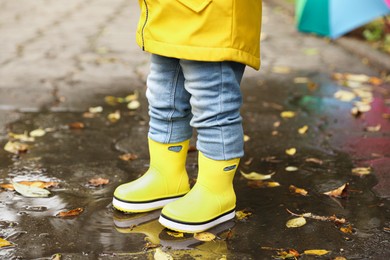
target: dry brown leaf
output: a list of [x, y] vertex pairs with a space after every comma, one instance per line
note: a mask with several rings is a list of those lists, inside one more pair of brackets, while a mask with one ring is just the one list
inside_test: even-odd
[[137, 159], [138, 157], [137, 155], [130, 153], [125, 153], [127, 154], [120, 155], [119, 158], [124, 161], [128, 161]]
[[241, 211], [236, 211], [235, 215], [236, 215], [237, 220], [242, 221], [240, 220], [245, 220], [250, 216], [253, 214], [253, 213], [247, 210], [239, 210]]
[[84, 210], [85, 209], [78, 207], [80, 208], [71, 209], [73, 210], [59, 212], [56, 216], [59, 217], [72, 217], [80, 215]]
[[85, 124], [82, 122], [71, 122], [73, 123], [69, 123], [68, 126], [70, 129], [83, 129], [85, 128]]
[[305, 190], [306, 189], [299, 188], [293, 185], [290, 185], [289, 188], [290, 192], [298, 194], [305, 196], [309, 193]]
[[96, 178], [90, 179], [88, 183], [91, 185], [96, 187], [99, 186], [105, 185], [109, 183], [109, 179], [102, 178], [98, 177], [100, 178]]
[[194, 234], [194, 238], [200, 241], [208, 242], [209, 241], [213, 241], [216, 237], [215, 235], [209, 232], [202, 232], [200, 233], [196, 233]]
[[346, 183], [341, 186], [333, 190], [326, 192], [322, 193], [324, 194], [333, 197], [337, 197], [339, 198], [347, 196], [347, 191], [349, 184], [350, 183]]
[[305, 160], [306, 162], [310, 162], [315, 163], [321, 165], [323, 164], [323, 161], [319, 159], [315, 158], [306, 158]]

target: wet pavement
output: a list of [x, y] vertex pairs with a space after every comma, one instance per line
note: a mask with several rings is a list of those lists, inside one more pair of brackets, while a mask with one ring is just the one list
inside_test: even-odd
[[[323, 256], [300, 255], [299, 259], [334, 259], [339, 256], [348, 259], [389, 259], [390, 193], [388, 176], [390, 168], [390, 83], [359, 59], [338, 46], [323, 39], [296, 33], [291, 26], [292, 18], [281, 9], [264, 3], [263, 68], [259, 73], [248, 69], [242, 84], [244, 102], [242, 113], [246, 135], [245, 154], [234, 180], [237, 197], [237, 210], [252, 214], [208, 230], [217, 236], [213, 241], [202, 242], [189, 235], [175, 237], [157, 222], [159, 211], [142, 214], [123, 214], [112, 209], [111, 204], [113, 190], [118, 184], [135, 179], [147, 169], [149, 162], [146, 137], [148, 117], [144, 83], [148, 57], [124, 36], [134, 29], [136, 4], [125, 1], [72, 1], [65, 6], [57, 1], [37, 1], [24, 11], [5, 1], [0, 1], [0, 6], [20, 17], [10, 24], [24, 29], [30, 17], [40, 17], [44, 11], [48, 16], [32, 23], [41, 33], [28, 39], [27, 32], [9, 40], [9, 46], [20, 44], [24, 52], [1, 57], [0, 108], [0, 144], [2, 148], [10, 140], [9, 133], [21, 134], [37, 129], [46, 129], [46, 134], [27, 144], [27, 152], [16, 155], [0, 149], [0, 183], [37, 180], [58, 182], [59, 186], [50, 188], [51, 195], [46, 198], [28, 198], [14, 191], [0, 189], [0, 237], [11, 242], [14, 246], [0, 248], [0, 259], [52, 259], [55, 254], [61, 254], [61, 259], [153, 259], [164, 253], [176, 259], [271, 259], [289, 249], [294, 249], [301, 253], [312, 248], [331, 251]], [[139, 92], [140, 108], [129, 110], [126, 103], [108, 104], [104, 98], [108, 96], [123, 97]], [[287, 210], [297, 214], [311, 213], [323, 220], [306, 217], [307, 223], [299, 228], [286, 228], [286, 222], [294, 217]], [[276, 187], [265, 187], [267, 182], [249, 181], [240, 172], [274, 173], [268, 183]], [[197, 171], [197, 152], [189, 152], [187, 166], [193, 184]], [[369, 82], [334, 79], [340, 73], [347, 78], [350, 73], [368, 75]], [[357, 101], [369, 100], [370, 109], [356, 115], [350, 114]], [[340, 199], [322, 194], [348, 183], [348, 189]], [[56, 216], [59, 212], [83, 207], [83, 212], [79, 216], [63, 218]], [[334, 96], [342, 90], [357, 94], [350, 101], [342, 101]], [[89, 180], [97, 177], [109, 179], [109, 184], [96, 187], [89, 184]], [[289, 191], [292, 184], [309, 192], [306, 196]], [[103, 111], [95, 114], [85, 114], [88, 108], [102, 105]], [[118, 157], [128, 153], [137, 155], [137, 159], [126, 161]], [[121, 117], [115, 122], [107, 117], [118, 110]], [[367, 169], [368, 174], [352, 173], [356, 168]], [[345, 219], [346, 223], [336, 223], [331, 216]], [[7, 34], [3, 19], [0, 32]], [[68, 40], [56, 43], [58, 35]], [[82, 17], [89, 14], [90, 20], [84, 23]], [[284, 116], [286, 111], [294, 112], [292, 117]], [[285, 152], [294, 147], [297, 153]], [[46, 9], [39, 9], [39, 4], [45, 4]], [[66, 23], [57, 17], [66, 17]]]

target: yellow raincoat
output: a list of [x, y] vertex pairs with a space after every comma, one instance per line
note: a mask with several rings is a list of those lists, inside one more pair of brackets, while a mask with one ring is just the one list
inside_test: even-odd
[[137, 42], [145, 51], [164, 56], [190, 60], [209, 61], [234, 61], [246, 64], [256, 69], [260, 68], [260, 39], [262, 0], [139, 0], [141, 14], [137, 30]]

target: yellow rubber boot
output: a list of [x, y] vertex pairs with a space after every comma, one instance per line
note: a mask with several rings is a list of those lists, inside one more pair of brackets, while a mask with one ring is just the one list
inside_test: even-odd
[[190, 190], [189, 181], [185, 166], [189, 143], [189, 140], [180, 143], [168, 144], [159, 143], [149, 139], [150, 166], [148, 170], [143, 176], [136, 180], [128, 183], [123, 184], [115, 189], [113, 201], [113, 207], [124, 212], [142, 212], [151, 211], [155, 209], [161, 208], [168, 203], [173, 201], [185, 195]]
[[159, 221], [162, 225], [170, 229], [182, 232], [194, 233], [203, 231], [234, 218], [235, 214], [236, 197], [233, 187], [233, 178], [239, 163], [239, 159], [235, 159], [224, 161], [218, 161], [207, 158], [201, 153], [199, 153], [199, 172], [197, 182], [189, 193], [182, 198], [178, 200], [168, 204], [163, 209]]

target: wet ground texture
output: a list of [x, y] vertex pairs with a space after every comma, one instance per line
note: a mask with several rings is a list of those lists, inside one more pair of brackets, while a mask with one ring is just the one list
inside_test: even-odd
[[[111, 208], [113, 190], [121, 183], [133, 180], [147, 171], [149, 160], [146, 135], [148, 127], [147, 103], [144, 95], [149, 56], [136, 46], [134, 38], [138, 15], [137, 2], [124, 0], [70, 0], [65, 2], [56, 0], [12, 1], [0, 0], [0, 172], [0, 259], [271, 259], [390, 259], [390, 180], [390, 85], [386, 71], [372, 68], [368, 60], [354, 56], [332, 41], [295, 32], [293, 17], [269, 0], [263, 2], [262, 71], [247, 70], [242, 84], [243, 100], [242, 114], [246, 137], [245, 154], [234, 180], [237, 197], [237, 218], [208, 231], [216, 236], [212, 241], [201, 241], [191, 235], [168, 232], [157, 222], [159, 211], [143, 214], [123, 214]], [[8, 184], [23, 181], [39, 181], [54, 182], [54, 186], [43, 188], [51, 193], [47, 197], [26, 197], [25, 190], [14, 191]], [[192, 148], [188, 155], [187, 168], [193, 185], [197, 174], [197, 152]], [[287, 227], [287, 221], [301, 217], [307, 221], [298, 227]], [[258, 173], [249, 176], [271, 175], [269, 179], [259, 180], [247, 179], [250, 172]], [[100, 177], [103, 184], [95, 186], [89, 181]], [[75, 210], [75, 216], [60, 216], [70, 210]]]

